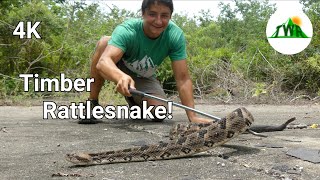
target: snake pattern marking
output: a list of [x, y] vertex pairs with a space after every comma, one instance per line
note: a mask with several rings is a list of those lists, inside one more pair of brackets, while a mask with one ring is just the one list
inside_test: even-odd
[[228, 114], [225, 118], [223, 118], [218, 122], [214, 122], [209, 124], [203, 125], [200, 124], [184, 126], [178, 125], [171, 131], [170, 141], [166, 142], [161, 142], [154, 144], [113, 151], [109, 151], [94, 153], [74, 153], [66, 155], [66, 160], [77, 165], [92, 165], [139, 161], [147, 161], [169, 159], [185, 157], [211, 149], [217, 146], [221, 145], [234, 138], [238, 135], [244, 132], [250, 127], [254, 120], [253, 117], [249, 111], [243, 107], [241, 107]]

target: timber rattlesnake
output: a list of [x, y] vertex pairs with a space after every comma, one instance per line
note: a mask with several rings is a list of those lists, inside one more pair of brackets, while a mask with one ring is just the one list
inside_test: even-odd
[[[244, 132], [250, 127], [254, 120], [252, 114], [242, 107], [235, 110], [222, 119], [218, 122], [214, 122], [202, 127], [198, 123], [198, 128], [186, 128], [183, 133], [179, 132], [172, 136], [170, 141], [166, 142], [160, 142], [156, 144], [147, 145], [114, 151], [109, 151], [94, 153], [75, 153], [66, 155], [66, 160], [78, 165], [92, 165], [114, 163], [123, 162], [142, 161], [157, 160], [179, 158], [188, 156], [208, 150], [225, 143], [240, 134]], [[179, 130], [184, 128], [173, 128]]]

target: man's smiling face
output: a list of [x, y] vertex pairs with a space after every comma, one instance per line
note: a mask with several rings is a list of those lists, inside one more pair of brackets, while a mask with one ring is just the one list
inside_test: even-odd
[[152, 39], [154, 39], [160, 36], [160, 34], [164, 31], [168, 24], [170, 19], [171, 19], [171, 12], [170, 8], [160, 3], [156, 2], [154, 4], [150, 5], [150, 7], [146, 9], [146, 10], [142, 16], [143, 16], [144, 22], [143, 27], [145, 35]]

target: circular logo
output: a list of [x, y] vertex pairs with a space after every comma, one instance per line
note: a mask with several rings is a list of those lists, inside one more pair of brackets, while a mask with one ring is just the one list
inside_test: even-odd
[[287, 9], [279, 9], [271, 16], [267, 24], [266, 33], [268, 41], [273, 48], [280, 53], [288, 55], [296, 54], [302, 51], [310, 44], [313, 33], [312, 25], [308, 17], [301, 10], [297, 10], [291, 11]]

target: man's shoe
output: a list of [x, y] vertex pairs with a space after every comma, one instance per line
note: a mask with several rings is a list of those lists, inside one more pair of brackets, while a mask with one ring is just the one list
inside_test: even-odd
[[100, 120], [98, 120], [92, 116], [92, 118], [91, 116], [88, 120], [87, 118], [83, 119], [79, 119], [78, 124], [95, 124], [103, 122]]
[[[91, 113], [89, 118], [79, 119], [81, 118], [79, 118], [78, 124], [96, 124], [102, 122], [101, 120], [97, 120]], [[93, 100], [87, 99], [90, 101], [91, 105], [91, 111], [95, 106], [99, 106], [98, 100]], [[83, 115], [86, 117], [86, 114]]]

